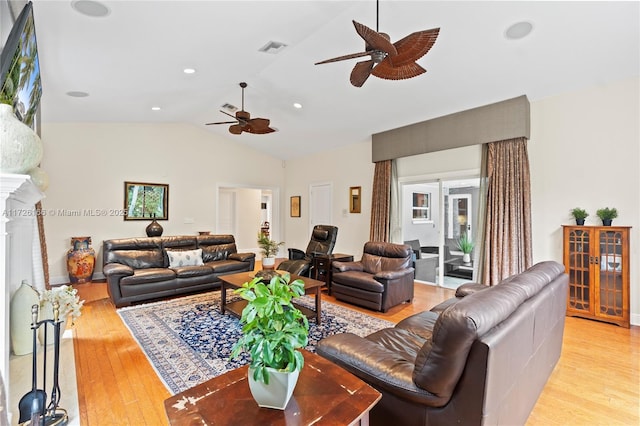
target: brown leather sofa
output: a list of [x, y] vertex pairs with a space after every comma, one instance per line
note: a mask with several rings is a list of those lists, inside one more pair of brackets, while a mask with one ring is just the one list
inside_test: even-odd
[[414, 269], [412, 265], [413, 251], [409, 245], [370, 241], [365, 243], [361, 260], [352, 262], [332, 262], [332, 281], [331, 290], [336, 299], [384, 312], [390, 308], [404, 302], [411, 302], [414, 295]]
[[424, 312], [406, 318], [392, 328], [383, 329], [363, 338], [349, 333], [333, 335], [319, 342], [317, 352], [366, 381], [383, 394], [381, 401], [371, 410], [370, 420], [372, 425], [453, 425], [523, 425], [527, 419], [560, 356], [563, 337], [568, 281], [564, 266], [551, 260], [538, 264], [491, 287], [466, 283], [455, 298]]
[[[104, 240], [103, 245], [103, 272], [106, 277], [108, 292], [116, 307], [128, 306], [132, 303], [182, 294], [214, 289], [220, 287], [220, 275], [252, 271], [255, 263], [255, 253], [237, 253], [234, 235], [203, 235], [201, 236], [176, 236], [133, 238]], [[187, 256], [190, 260], [183, 263], [180, 258]], [[170, 263], [169, 254], [175, 264]]]

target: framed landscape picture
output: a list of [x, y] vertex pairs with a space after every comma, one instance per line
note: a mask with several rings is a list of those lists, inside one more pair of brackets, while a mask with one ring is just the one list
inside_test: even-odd
[[169, 188], [168, 184], [145, 183], [133, 182], [125, 182], [124, 206], [126, 213], [123, 220], [148, 220], [154, 218], [157, 220], [168, 220], [168, 204]]

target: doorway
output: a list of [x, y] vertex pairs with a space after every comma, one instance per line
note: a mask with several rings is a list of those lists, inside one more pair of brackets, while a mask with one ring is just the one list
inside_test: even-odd
[[[416, 262], [416, 277], [430, 277], [424, 281], [445, 287], [456, 288], [462, 283], [472, 281], [477, 267], [473, 261], [465, 262], [458, 243], [462, 236], [467, 235], [473, 243], [476, 236], [479, 199], [479, 178], [476, 172], [472, 174], [451, 174], [445, 177], [424, 178], [407, 182], [400, 182], [402, 196], [401, 200], [402, 232], [403, 241], [419, 240], [421, 261]], [[429, 199], [428, 203], [416, 204], [416, 199], [420, 200]], [[428, 271], [418, 271], [419, 268], [432, 268]], [[416, 215], [416, 209], [421, 214]]]
[[259, 232], [263, 232], [267, 226], [270, 237], [275, 240], [279, 240], [280, 227], [279, 188], [271, 187], [259, 187], [227, 184], [218, 186], [216, 192], [216, 233], [234, 235], [238, 250], [260, 253], [259, 247], [257, 247], [257, 236]]

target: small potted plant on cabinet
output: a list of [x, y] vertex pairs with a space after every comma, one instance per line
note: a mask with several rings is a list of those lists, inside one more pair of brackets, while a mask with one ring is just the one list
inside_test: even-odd
[[578, 207], [571, 209], [571, 213], [574, 218], [575, 218], [576, 224], [580, 226], [584, 225], [585, 221], [585, 220], [589, 215], [589, 214], [586, 210], [579, 207]]
[[602, 220], [603, 226], [611, 226], [612, 222], [612, 220], [618, 216], [618, 213], [616, 208], [612, 208], [606, 207], [604, 208], [598, 209], [596, 213], [598, 217]]
[[275, 257], [279, 250], [279, 247], [285, 243], [283, 242], [278, 242], [271, 240], [267, 234], [259, 232], [257, 241], [260, 248], [262, 252], [262, 264], [263, 268], [270, 269], [274, 267], [275, 261]]
[[234, 292], [247, 301], [247, 305], [243, 310], [241, 320], [243, 334], [232, 349], [231, 358], [235, 358], [244, 350], [248, 352], [251, 359], [248, 372], [248, 379], [251, 392], [259, 406], [284, 410], [292, 394], [298, 379], [299, 373], [304, 364], [304, 358], [299, 349], [307, 346], [309, 325], [306, 316], [292, 304], [292, 298], [304, 295], [304, 282], [298, 279], [290, 283], [290, 274], [286, 273], [282, 275], [276, 274], [266, 284], [260, 276], [245, 284]]
[[467, 264], [471, 263], [471, 257], [470, 255], [473, 250], [474, 246], [473, 242], [466, 232], [457, 240], [458, 247], [463, 254], [463, 260], [462, 258], [463, 263]]

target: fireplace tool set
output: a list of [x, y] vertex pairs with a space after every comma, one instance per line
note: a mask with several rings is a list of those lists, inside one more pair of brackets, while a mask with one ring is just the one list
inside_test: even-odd
[[[58, 406], [61, 394], [58, 380], [59, 370], [60, 344], [60, 334], [61, 322], [59, 318], [59, 303], [54, 301], [53, 306], [54, 318], [38, 321], [38, 305], [32, 305], [32, 322], [31, 326], [33, 337], [32, 378], [32, 389], [19, 400], [19, 425], [44, 426], [63, 426], [68, 424], [68, 416], [65, 410]], [[54, 339], [53, 382], [49, 403], [47, 404], [46, 382], [47, 358], [47, 334], [48, 324], [53, 325]], [[38, 388], [38, 358], [37, 354], [38, 346], [37, 335], [39, 327], [44, 327], [43, 369], [42, 388]]]

